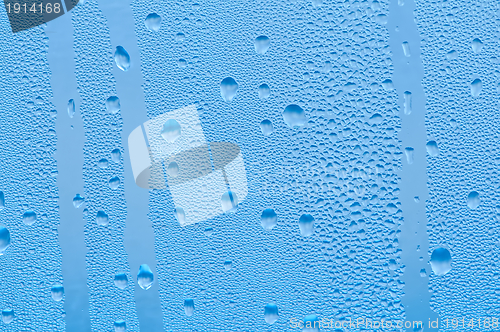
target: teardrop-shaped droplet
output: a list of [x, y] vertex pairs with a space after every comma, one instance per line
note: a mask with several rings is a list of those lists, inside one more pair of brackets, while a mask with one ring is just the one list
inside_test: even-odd
[[270, 46], [271, 41], [270, 40], [267, 36], [263, 36], [263, 35], [257, 37], [254, 42], [255, 51], [259, 54], [265, 54], [268, 50]]
[[278, 307], [277, 305], [273, 303], [268, 303], [264, 308], [264, 318], [267, 324], [274, 324], [279, 318]]
[[154, 280], [154, 276], [151, 270], [147, 264], [142, 264], [144, 265], [141, 265], [137, 276], [137, 280], [138, 284], [142, 289], [147, 290], [152, 286]]
[[277, 224], [277, 215], [273, 209], [266, 209], [262, 212], [261, 219], [261, 226], [262, 226], [264, 230], [269, 231], [273, 229]]
[[6, 324], [7, 324], [11, 323], [14, 319], [14, 313], [13, 309], [5, 309], [3, 310], [2, 311], [2, 321]]
[[261, 122], [260, 127], [263, 134], [263, 135], [267, 136], [272, 134], [274, 130], [273, 126], [271, 121], [266, 119]]
[[238, 87], [238, 85], [234, 79], [230, 77], [226, 77], [228, 78], [223, 79], [221, 83], [220, 90], [221, 88], [221, 95], [224, 101], [229, 102], [233, 100], [237, 93]]
[[117, 273], [116, 275], [115, 273], [114, 283], [117, 288], [122, 289], [122, 290], [126, 288], [128, 284], [128, 278], [126, 274], [124, 273]]
[[120, 179], [118, 177], [114, 177], [109, 180], [109, 184], [110, 188], [115, 190], [116, 189], [119, 187], [120, 183]]
[[127, 71], [130, 67], [130, 57], [126, 50], [121, 46], [117, 46], [116, 49], [114, 56], [115, 64], [116, 62], [117, 67], [123, 71]]
[[103, 211], [98, 211], [97, 213], [96, 220], [97, 224], [101, 226], [107, 226], [109, 223], [109, 218], [107, 214]]
[[120, 110], [120, 101], [118, 97], [114, 96], [110, 96], [106, 101], [105, 103], [106, 105], [106, 109], [108, 113], [115, 114], [119, 112]]
[[176, 140], [181, 136], [181, 127], [179, 123], [174, 119], [170, 119], [165, 122], [165, 123], [162, 130], [161, 135], [167, 142], [172, 143]]
[[73, 204], [75, 208], [80, 208], [84, 202], [84, 198], [79, 194], [75, 194], [77, 195], [73, 198]]
[[148, 15], [145, 20], [145, 25], [149, 30], [154, 32], [158, 32], [161, 26], [161, 16], [155, 13], [152, 13]]
[[299, 219], [299, 229], [302, 236], [307, 237], [313, 235], [314, 231], [314, 218], [312, 215], [308, 214], [303, 214]]

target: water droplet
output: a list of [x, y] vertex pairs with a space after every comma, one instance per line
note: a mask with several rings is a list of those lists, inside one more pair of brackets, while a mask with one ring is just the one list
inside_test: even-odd
[[120, 183], [120, 179], [118, 177], [114, 177], [109, 180], [109, 185], [111, 189], [117, 189], [119, 187]]
[[98, 211], [97, 213], [96, 220], [97, 224], [101, 226], [107, 226], [109, 223], [109, 218], [107, 214], [103, 211]]
[[238, 199], [236, 194], [232, 191], [228, 191], [222, 195], [221, 202], [223, 211], [226, 213], [232, 213], [236, 212], [238, 203]]
[[404, 113], [407, 115], [411, 114], [412, 108], [412, 93], [409, 91], [405, 91], [404, 94]]
[[148, 15], [145, 20], [145, 26], [151, 31], [155, 32], [159, 31], [159, 30], [161, 26], [161, 16], [155, 13], [152, 13]]
[[482, 89], [482, 82], [481, 80], [477, 78], [476, 80], [475, 78], [471, 84], [471, 93], [473, 97], [478, 97]]
[[179, 59], [177, 63], [178, 63], [179, 67], [184, 68], [188, 66], [186, 65], [188, 65], [186, 60], [182, 59]]
[[258, 36], [255, 40], [254, 42], [255, 50], [258, 54], [265, 54], [268, 50], [270, 46], [270, 39], [266, 36]]
[[105, 168], [107, 167], [109, 163], [108, 164], [108, 160], [103, 158], [104, 159], [100, 159], [98, 162], [98, 166], [101, 168]]
[[480, 39], [476, 38], [472, 41], [472, 49], [474, 53], [479, 53], [482, 49], [484, 45], [483, 44]]
[[118, 97], [114, 96], [110, 96], [106, 101], [105, 103], [106, 105], [106, 109], [108, 113], [115, 114], [119, 112], [120, 110], [120, 101]]
[[122, 290], [126, 288], [128, 284], [128, 278], [126, 274], [124, 273], [116, 273], [114, 279], [114, 283], [117, 288], [122, 289]]
[[388, 19], [387, 15], [383, 14], [378, 14], [375, 18], [376, 23], [383, 25], [386, 25], [388, 21]]
[[470, 192], [467, 198], [467, 206], [471, 209], [476, 209], [480, 204], [480, 196], [478, 192], [474, 191]]
[[304, 319], [303, 323], [304, 327], [302, 330], [302, 332], [319, 332], [320, 321], [317, 315], [311, 314], [312, 315], [307, 315]]
[[75, 194], [77, 195], [73, 198], [73, 204], [75, 208], [77, 208], [81, 207], [84, 202], [84, 198], [79, 194]]
[[26, 225], [30, 225], [29, 226], [34, 224], [37, 218], [36, 214], [34, 211], [28, 210], [30, 211], [26, 211], [23, 215], [23, 221]]
[[165, 122], [165, 123], [162, 130], [161, 135], [167, 142], [172, 143], [176, 140], [181, 136], [181, 127], [179, 123], [174, 119], [170, 119]]
[[265, 99], [269, 97], [271, 92], [270, 91], [270, 87], [266, 84], [261, 84], [258, 89], [259, 98], [261, 99]]
[[391, 214], [395, 214], [398, 210], [397, 206], [393, 203], [390, 203], [386, 205], [386, 210]]
[[130, 67], [130, 57], [126, 50], [121, 46], [117, 46], [116, 49], [114, 56], [115, 64], [116, 62], [117, 67], [123, 71], [127, 71]]
[[431, 267], [434, 273], [439, 276], [445, 274], [451, 270], [451, 255], [448, 249], [442, 248], [436, 248], [432, 253], [430, 261]]
[[267, 324], [274, 324], [279, 318], [278, 310], [278, 306], [277, 305], [273, 303], [268, 303], [264, 308], [264, 318]]
[[122, 320], [118, 320], [114, 322], [114, 331], [117, 332], [125, 332], [126, 330], [126, 322]]
[[436, 141], [429, 141], [426, 145], [426, 149], [429, 155], [433, 157], [435, 157], [439, 155], [439, 149], [437, 144]]
[[277, 215], [273, 209], [266, 209], [262, 212], [261, 219], [261, 226], [265, 229], [263, 230], [269, 231], [273, 229], [277, 224]]
[[263, 134], [263, 135], [267, 136], [272, 134], [274, 130], [273, 126], [271, 122], [272, 121], [265, 119], [267, 120], [264, 120], [260, 123], [260, 127]]
[[192, 316], [194, 313], [195, 308], [194, 307], [194, 300], [192, 299], [186, 299], [184, 302], [184, 308], [186, 316]]
[[406, 41], [405, 40], [402, 44], [403, 52], [405, 56], [406, 57], [410, 57], [411, 55], [410, 50], [410, 46], [408, 42]]
[[408, 164], [413, 164], [414, 158], [414, 149], [412, 147], [408, 147], [406, 148], [405, 149], [405, 153], [407, 160]]
[[391, 91], [394, 90], [394, 85], [392, 81], [393, 80], [387, 79], [385, 80], [381, 83], [383, 88], [387, 91]]
[[293, 104], [291, 104], [286, 107], [283, 113], [284, 122], [290, 127], [293, 128], [302, 126], [306, 123], [307, 119], [305, 112], [300, 106]]
[[184, 225], [185, 223], [185, 214], [184, 209], [180, 207], [176, 207], [174, 210], [174, 214], [178, 221], [180, 225]]
[[0, 226], [0, 256], [4, 254], [6, 249], [7, 249], [10, 244], [10, 233], [8, 229], [2, 226]]
[[60, 284], [56, 283], [58, 284], [54, 284], [51, 288], [51, 295], [53, 300], [58, 302], [62, 300], [64, 293], [64, 287]]
[[152, 286], [154, 279], [153, 273], [147, 264], [142, 264], [144, 265], [141, 265], [137, 276], [137, 280], [138, 284], [142, 289], [147, 290]]
[[177, 42], [181, 42], [185, 40], [185, 34], [183, 33], [177, 33], [175, 36], [175, 41]]
[[447, 60], [453, 60], [458, 58], [458, 52], [454, 50], [452, 50], [448, 52], [446, 56]]
[[231, 102], [236, 95], [238, 89], [238, 85], [234, 79], [230, 77], [229, 77], [222, 79], [221, 86], [221, 95], [224, 101], [229, 102]]
[[229, 271], [232, 267], [232, 262], [228, 260], [229, 261], [225, 261], [224, 263], [224, 267], [226, 271]]
[[14, 319], [14, 313], [13, 309], [5, 309], [3, 310], [2, 311], [2, 321], [6, 324], [7, 324], [11, 323]]
[[68, 100], [67, 111], [70, 118], [74, 118], [73, 117], [76, 111], [75, 110], [75, 103], [73, 99]]
[[313, 235], [314, 231], [314, 219], [312, 215], [308, 214], [303, 214], [299, 219], [299, 229], [302, 236], [307, 237]]
[[420, 200], [421, 199], [417, 196], [416, 197], [415, 195], [414, 200], [417, 204]]
[[209, 227], [207, 228], [205, 228], [204, 232], [206, 236], [211, 236], [213, 233], [213, 228]]
[[375, 113], [369, 119], [369, 121], [368, 121], [370, 125], [380, 124], [383, 120], [383, 118], [381, 114]]
[[420, 276], [422, 277], [426, 277], [427, 275], [427, 273], [425, 269], [421, 269], [420, 272]]
[[111, 151], [111, 158], [113, 162], [119, 162], [121, 157], [121, 153], [119, 149], [117, 148]]
[[179, 167], [177, 163], [176, 162], [172, 162], [168, 165], [167, 170], [167, 174], [172, 177], [177, 177], [179, 172]]
[[0, 210], [4, 209], [5, 205], [5, 197], [3, 192], [1, 190], [0, 193]]
[[318, 7], [322, 6], [323, 2], [323, 0], [311, 0], [312, 4], [314, 7]]

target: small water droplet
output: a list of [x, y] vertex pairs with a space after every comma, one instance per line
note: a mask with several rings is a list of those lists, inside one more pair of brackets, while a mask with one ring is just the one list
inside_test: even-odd
[[261, 99], [265, 99], [269, 97], [271, 92], [270, 89], [270, 87], [266, 84], [261, 84], [258, 89], [259, 98]]
[[193, 316], [195, 308], [194, 305], [194, 300], [192, 299], [187, 299], [185, 300], [184, 301], [184, 308], [186, 316], [191, 317], [189, 316]]
[[204, 233], [206, 236], [210, 236], [212, 235], [214, 230], [212, 229], [214, 228], [209, 227], [207, 228], [205, 228]]
[[420, 200], [421, 199], [417, 196], [416, 197], [415, 195], [414, 200], [417, 204]]
[[109, 185], [111, 189], [117, 189], [119, 187], [120, 183], [120, 179], [118, 177], [114, 177], [109, 180]]
[[265, 54], [268, 50], [270, 46], [270, 40], [267, 36], [263, 36], [263, 35], [257, 37], [254, 42], [255, 51], [259, 54]]
[[474, 53], [479, 53], [482, 49], [484, 45], [483, 44], [480, 39], [476, 38], [472, 40], [472, 49]]
[[70, 118], [74, 118], [73, 117], [76, 111], [75, 108], [75, 103], [73, 99], [68, 100], [67, 111]]
[[272, 134], [274, 130], [273, 126], [271, 122], [272, 121], [265, 119], [267, 120], [264, 120], [260, 123], [260, 127], [263, 134], [263, 135], [267, 136]]
[[84, 202], [84, 198], [79, 194], [75, 194], [77, 195], [73, 198], [73, 204], [75, 208], [80, 208]]
[[264, 308], [264, 318], [267, 324], [274, 324], [279, 318], [278, 310], [278, 306], [277, 305], [273, 303], [268, 303]]
[[293, 128], [302, 126], [306, 123], [307, 119], [305, 112], [300, 106], [293, 104], [291, 104], [286, 107], [283, 113], [284, 122], [290, 127]]
[[273, 229], [277, 224], [277, 215], [273, 209], [266, 209], [262, 211], [261, 220], [261, 226], [262, 226], [264, 230], [269, 231]]
[[126, 50], [121, 46], [117, 46], [116, 49], [114, 56], [115, 64], [116, 62], [117, 67], [123, 71], [127, 71], [130, 67], [130, 57]]
[[114, 322], [114, 331], [117, 332], [125, 332], [126, 330], [126, 322], [122, 320], [118, 320]]
[[185, 34], [183, 33], [177, 33], [175, 36], [175, 41], [177, 42], [181, 42], [185, 40]]
[[481, 92], [482, 88], [482, 82], [478, 77], [476, 80], [475, 78], [471, 84], [471, 93], [473, 97], [478, 97]]
[[64, 293], [64, 288], [61, 284], [55, 283], [51, 288], [51, 295], [53, 300], [58, 302], [62, 300]]
[[30, 210], [28, 211], [26, 211], [23, 215], [23, 222], [27, 225], [33, 225], [37, 219], [37, 216], [35, 212]]
[[116, 273], [114, 279], [114, 283], [116, 287], [123, 290], [124, 289], [128, 286], [128, 278], [126, 274], [124, 273]]
[[177, 63], [178, 63], [179, 67], [184, 68], [188, 66], [186, 65], [188, 65], [186, 60], [182, 59], [179, 59]]
[[174, 119], [170, 119], [165, 122], [165, 123], [162, 130], [161, 135], [167, 142], [172, 143], [176, 140], [181, 136], [181, 127], [179, 123]]
[[236, 95], [238, 89], [238, 85], [234, 79], [230, 77], [226, 77], [221, 81], [221, 85], [220, 87], [221, 91], [221, 95], [224, 101], [229, 102], [231, 102]]
[[96, 219], [97, 224], [101, 226], [107, 226], [109, 223], [109, 218], [107, 214], [103, 211], [101, 211], [101, 210], [97, 212]]
[[2, 311], [2, 321], [6, 324], [7, 324], [11, 323], [14, 319], [14, 313], [13, 309], [5, 309], [3, 310]]
[[370, 117], [368, 121], [370, 125], [374, 125], [379, 124], [383, 121], [383, 118], [381, 114], [375, 113]]
[[229, 271], [232, 267], [232, 261], [228, 261], [230, 260], [224, 262], [224, 267], [226, 271]]
[[303, 324], [304, 327], [301, 332], [319, 332], [320, 321], [317, 315], [311, 314], [304, 317]]
[[432, 253], [430, 261], [431, 267], [434, 273], [439, 276], [443, 275], [447, 273], [451, 270], [451, 255], [448, 249], [442, 248], [436, 248]]
[[11, 239], [10, 238], [10, 233], [8, 229], [6, 227], [0, 226], [0, 256], [4, 254], [6, 249], [7, 249], [10, 244]]
[[238, 203], [238, 199], [236, 194], [232, 191], [228, 191], [222, 195], [221, 202], [223, 211], [226, 213], [232, 213], [236, 212]]
[[103, 158], [104, 159], [100, 159], [98, 162], [98, 166], [101, 168], [105, 168], [107, 167], [109, 163], [108, 164], [108, 160]]
[[431, 157], [435, 157], [439, 155], [439, 149], [436, 141], [429, 141], [426, 145], [426, 149], [428, 153]]
[[154, 32], [158, 32], [161, 26], [161, 16], [155, 13], [152, 13], [148, 15], [145, 20], [145, 25], [149, 30]]
[[413, 164], [414, 158], [414, 149], [411, 147], [406, 147], [405, 150], [405, 154], [407, 159], [407, 163], [409, 164]]
[[420, 276], [422, 277], [426, 277], [427, 275], [427, 273], [425, 269], [421, 269], [420, 272]]
[[178, 221], [181, 226], [185, 224], [185, 213], [184, 209], [180, 207], [176, 207], [174, 210], [174, 214]]
[[387, 15], [383, 14], [378, 14], [375, 18], [376, 23], [383, 25], [386, 25], [388, 23], [388, 19]]
[[407, 115], [411, 114], [412, 110], [412, 93], [409, 91], [405, 91], [404, 94], [404, 113]]
[[402, 44], [403, 52], [405, 56], [406, 57], [410, 57], [411, 55], [410, 50], [410, 46], [408, 42], [406, 41], [405, 40]]
[[312, 215], [308, 214], [303, 214], [299, 219], [299, 228], [301, 235], [301, 236], [305, 237], [312, 236], [314, 232], [314, 219]]
[[106, 101], [105, 103], [106, 105], [106, 109], [108, 113], [115, 114], [119, 112], [120, 110], [120, 101], [118, 97], [114, 96], [110, 96]]
[[121, 153], [119, 149], [117, 148], [111, 151], [111, 158], [113, 162], [119, 162], [121, 157]]
[[392, 81], [393, 80], [387, 79], [382, 82], [382, 86], [386, 91], [390, 91], [394, 90], [394, 85]]
[[177, 163], [176, 162], [172, 162], [168, 165], [167, 170], [167, 174], [172, 177], [177, 177], [179, 173], [179, 167]]
[[154, 279], [153, 273], [147, 264], [142, 264], [144, 265], [141, 265], [137, 276], [137, 280], [138, 284], [142, 289], [147, 290], [152, 286]]
[[470, 192], [467, 198], [467, 206], [471, 209], [476, 209], [480, 204], [480, 196], [478, 192], [474, 191]]

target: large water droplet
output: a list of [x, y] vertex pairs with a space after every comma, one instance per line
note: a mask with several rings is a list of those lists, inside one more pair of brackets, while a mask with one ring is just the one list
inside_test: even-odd
[[126, 322], [122, 320], [118, 320], [114, 322], [114, 331], [117, 332], [125, 332], [126, 330]]
[[260, 127], [263, 134], [263, 135], [267, 136], [272, 134], [274, 130], [273, 126], [271, 121], [266, 119], [261, 122]]
[[264, 308], [264, 318], [267, 324], [274, 324], [279, 318], [278, 310], [278, 306], [277, 305], [273, 303], [268, 303]]
[[4, 209], [5, 205], [5, 197], [3, 192], [1, 190], [0, 193], [0, 210]]
[[5, 250], [7, 249], [10, 244], [10, 233], [8, 229], [2, 226], [0, 226], [0, 256], [4, 254]]
[[307, 120], [305, 112], [300, 106], [293, 104], [291, 104], [286, 107], [283, 113], [284, 122], [290, 127], [293, 128], [303, 126], [306, 122]]
[[472, 41], [472, 49], [474, 53], [479, 53], [482, 49], [484, 45], [483, 44], [480, 39], [476, 38]]
[[443, 275], [451, 270], [451, 255], [448, 249], [442, 248], [436, 248], [432, 253], [430, 261], [431, 267], [433, 271], [436, 275]]
[[300, 232], [302, 236], [307, 237], [313, 235], [314, 231], [314, 219], [312, 215], [308, 214], [303, 214], [299, 219], [299, 226]]
[[73, 117], [76, 111], [75, 104], [75, 103], [73, 99], [68, 100], [67, 111], [70, 118], [74, 118]]
[[75, 194], [77, 195], [73, 198], [73, 204], [75, 208], [80, 208], [84, 202], [84, 198], [79, 194]]
[[229, 102], [231, 102], [236, 95], [238, 89], [238, 85], [234, 79], [230, 77], [229, 77], [222, 79], [220, 88], [221, 90], [221, 95], [224, 101]]
[[121, 153], [119, 149], [117, 148], [111, 151], [111, 158], [113, 162], [119, 162], [121, 157]]
[[265, 99], [269, 97], [271, 92], [270, 89], [270, 87], [266, 84], [261, 84], [258, 89], [259, 98], [261, 99]]
[[478, 97], [481, 92], [482, 88], [482, 82], [481, 80], [477, 78], [476, 80], [475, 78], [471, 84], [471, 93], [473, 97]]
[[185, 224], [185, 213], [184, 209], [180, 207], [176, 207], [174, 210], [174, 214], [180, 224], [183, 225]]
[[467, 198], [467, 204], [470, 209], [476, 209], [480, 204], [480, 196], [478, 192], [474, 191], [470, 192]]
[[172, 143], [176, 140], [181, 136], [181, 127], [179, 123], [174, 119], [170, 119], [165, 122], [165, 123], [162, 130], [161, 135], [166, 141]]
[[152, 286], [154, 279], [153, 273], [147, 264], [142, 264], [144, 265], [141, 265], [137, 276], [137, 280], [138, 284], [142, 289], [147, 290]]
[[167, 174], [172, 177], [177, 177], [179, 173], [179, 167], [177, 163], [176, 162], [172, 162], [168, 165], [167, 170]]
[[439, 149], [436, 141], [429, 141], [426, 145], [426, 149], [430, 156], [435, 157], [439, 155]]
[[194, 300], [192, 299], [186, 299], [184, 302], [184, 308], [186, 316], [192, 316], [194, 313], [195, 308], [194, 305]]
[[107, 214], [103, 211], [98, 211], [97, 213], [96, 220], [97, 224], [101, 226], [107, 226], [109, 223], [109, 218]]
[[60, 284], [56, 283], [58, 284], [54, 284], [51, 288], [51, 295], [53, 300], [58, 302], [62, 300], [64, 293], [64, 287]]
[[161, 16], [155, 13], [152, 13], [148, 15], [145, 20], [145, 26], [151, 31], [155, 32], [159, 31], [159, 30], [161, 26]]
[[266, 209], [262, 212], [261, 219], [261, 226], [265, 229], [263, 230], [269, 231], [273, 229], [277, 224], [277, 215], [273, 209]]
[[23, 222], [27, 225], [33, 225], [35, 222], [37, 218], [36, 214], [34, 211], [28, 210], [30, 211], [26, 211], [23, 215]]
[[265, 54], [268, 50], [270, 46], [270, 39], [266, 36], [260, 36], [256, 38], [254, 42], [255, 50], [258, 54]]
[[106, 105], [106, 109], [108, 113], [115, 114], [119, 112], [120, 110], [120, 101], [118, 97], [114, 96], [110, 96], [106, 101], [105, 103]]
[[14, 319], [14, 313], [13, 309], [5, 309], [3, 310], [2, 311], [2, 321], [6, 324], [7, 324], [11, 323]]
[[120, 183], [120, 179], [118, 177], [114, 177], [109, 180], [109, 185], [111, 189], [117, 189], [119, 187]]
[[128, 284], [128, 278], [126, 274], [124, 273], [116, 273], [114, 279], [114, 283], [117, 288], [122, 289], [122, 290], [126, 288]]
[[387, 79], [382, 82], [382, 86], [386, 91], [390, 91], [394, 90], [394, 85], [392, 80], [388, 79]]
[[222, 195], [221, 202], [223, 211], [226, 213], [232, 213], [236, 212], [238, 203], [238, 199], [235, 193], [231, 191], [228, 191]]
[[130, 57], [126, 50], [121, 46], [117, 46], [116, 49], [114, 56], [115, 64], [116, 62], [117, 67], [123, 71], [127, 71], [130, 67]]

